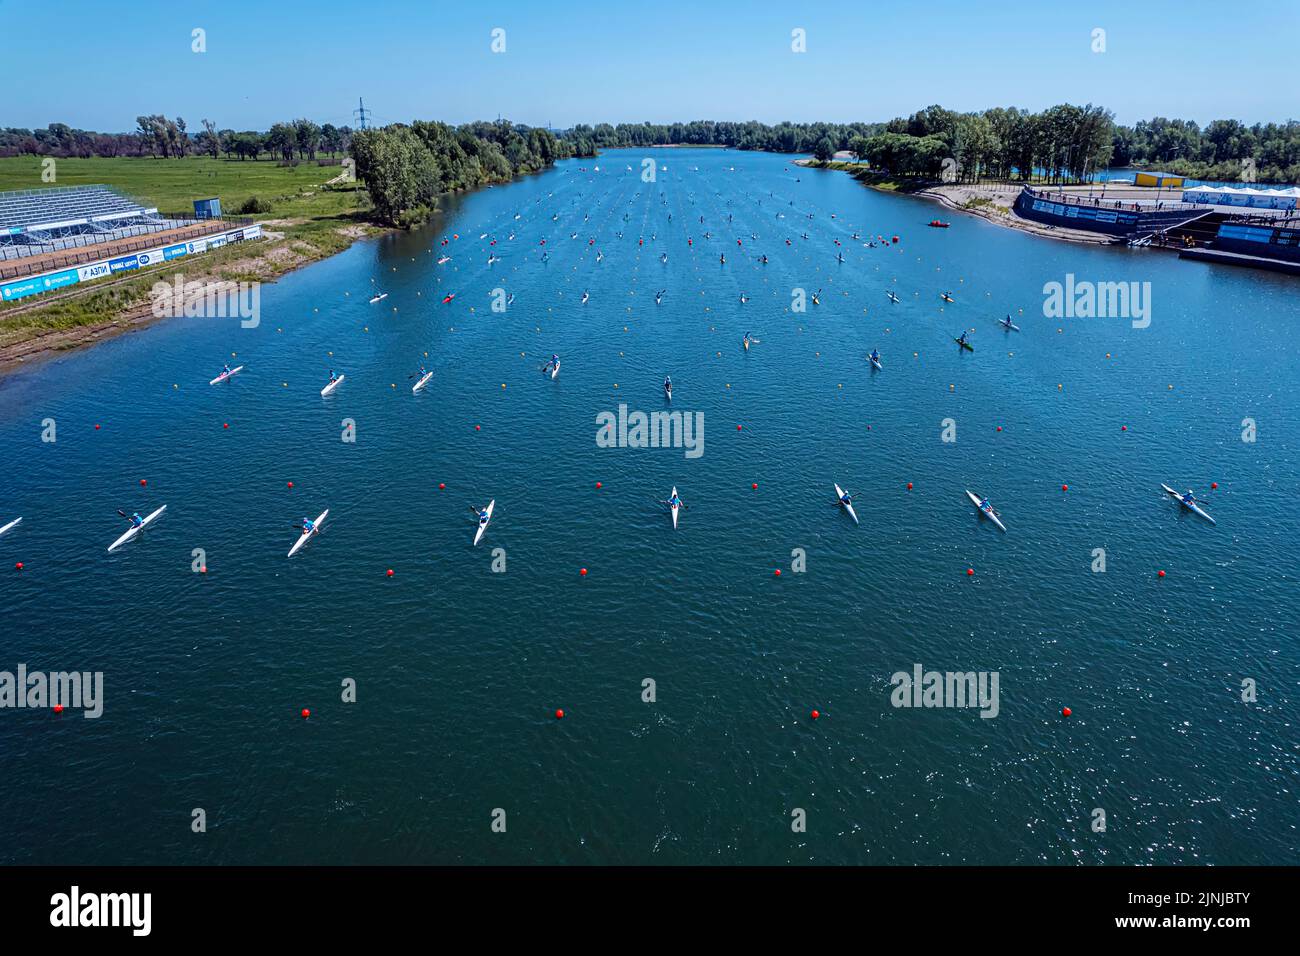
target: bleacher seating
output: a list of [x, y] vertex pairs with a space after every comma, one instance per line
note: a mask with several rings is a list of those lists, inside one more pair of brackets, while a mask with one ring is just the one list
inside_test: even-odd
[[0, 193], [0, 260], [18, 259], [47, 252], [78, 248], [174, 228], [195, 221], [192, 216], [163, 218], [156, 208], [147, 208], [101, 184]]
[[85, 186], [12, 193], [0, 193], [0, 228], [26, 228], [48, 224], [90, 220], [102, 216], [118, 214], [145, 214], [145, 210], [141, 205], [113, 192], [104, 186]]

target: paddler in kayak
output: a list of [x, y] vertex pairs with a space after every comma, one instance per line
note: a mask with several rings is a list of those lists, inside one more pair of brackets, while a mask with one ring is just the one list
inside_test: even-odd
[[337, 379], [332, 369], [330, 369], [329, 374], [329, 378], [326, 387], [335, 383]]
[[966, 340], [967, 340], [968, 330], [963, 330], [961, 334], [957, 339], [957, 340], [960, 345], [964, 345], [968, 344]]
[[302, 518], [301, 530], [303, 534], [309, 534], [315, 530], [316, 526], [315, 522], [305, 517]]
[[549, 373], [551, 369], [558, 366], [559, 362], [558, 355], [553, 353], [548, 363], [544, 366], [543, 371], [545, 373]]
[[880, 357], [877, 349], [873, 348], [873, 350], [870, 355], [870, 360], [874, 363], [879, 363]]
[[131, 522], [132, 526], [138, 528], [142, 526], [144, 519], [138, 512], [129, 516], [128, 520]]
[[481, 526], [486, 524], [490, 518], [486, 507], [481, 508], [472, 506], [469, 509], [477, 515], [478, 522]]
[[848, 507], [852, 506], [852, 497], [849, 493], [845, 492], [838, 498], [838, 503]]
[[228, 376], [231, 374], [232, 370], [227, 362], [223, 367], [221, 374], [223, 376]]

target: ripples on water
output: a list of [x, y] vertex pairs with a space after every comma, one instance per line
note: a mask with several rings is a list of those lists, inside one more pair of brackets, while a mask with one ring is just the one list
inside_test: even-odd
[[[263, 289], [261, 328], [178, 319], [0, 380], [0, 503], [25, 524], [0, 540], [0, 559], [28, 564], [2, 576], [4, 667], [105, 670], [107, 707], [100, 721], [29, 711], [0, 712], [0, 820], [5, 862], [930, 863], [1295, 863], [1295, 619], [1297, 307], [1292, 279], [1183, 263], [1164, 255], [1049, 243], [957, 215], [950, 230], [926, 230], [932, 205], [864, 190], [845, 175], [799, 171], [780, 156], [664, 150], [659, 183], [643, 185], [620, 153], [463, 198], [423, 231], [363, 244]], [[664, 373], [674, 379], [674, 408], [705, 413], [705, 453], [595, 448], [596, 414], [617, 408], [660, 409]], [[1042, 285], [1071, 271], [1080, 279], [1152, 281], [1153, 324], [1042, 318]], [[999, 670], [1001, 714], [891, 708], [889, 676], [918, 662], [933, 670]], [[146, 540], [105, 556], [119, 508], [140, 509], [170, 506]], [[1159, 481], [1203, 491], [1215, 480], [1213, 529], [1160, 495]], [[295, 521], [329, 506], [326, 532], [287, 562]], [[965, 487], [992, 497], [1009, 528], [1004, 536], [968, 506]], [[477, 551], [467, 506], [497, 499], [494, 521]], [[248, 368], [226, 387], [204, 384], [233, 350]], [[660, 501], [674, 483], [689, 506], [675, 535]], [[833, 506], [833, 480], [855, 492], [860, 528]], [[416, 397], [407, 378], [428, 351], [435, 379]], [[823, 293], [804, 316], [787, 311], [793, 286]], [[847, 239], [854, 230], [903, 240], [874, 250]], [[329, 400], [316, 394], [331, 366], [348, 378]], [[488, 309], [496, 286], [517, 296], [504, 316]], [[536, 371], [554, 350], [564, 362], [555, 382]], [[191, 835], [189, 812], [207, 809], [209, 834]], [[58, 420], [58, 443], [37, 441], [42, 418]], [[1259, 421], [1260, 442], [1239, 441], [1243, 417]], [[1242, 679], [1259, 681], [1259, 703], [1240, 703]], [[206, 549], [208, 575], [189, 572], [193, 548]], [[345, 677], [357, 679], [358, 703], [338, 702]], [[507, 810], [507, 835], [488, 830], [495, 807]], [[808, 811], [808, 833], [790, 832], [793, 808]], [[342, 419], [357, 421], [356, 445], [339, 442]], [[1025, 332], [1005, 333], [993, 323], [1010, 311]], [[806, 550], [807, 573], [790, 573], [792, 549]], [[1108, 813], [1106, 834], [1088, 828], [1094, 807]], [[505, 549], [507, 573], [489, 572], [494, 548]], [[872, 375], [864, 356], [876, 346], [886, 368]], [[1106, 549], [1107, 573], [1091, 573], [1095, 548]], [[657, 703], [641, 702], [644, 678], [656, 681]], [[972, 327], [973, 355], [950, 339]], [[938, 440], [949, 417], [959, 440]]]

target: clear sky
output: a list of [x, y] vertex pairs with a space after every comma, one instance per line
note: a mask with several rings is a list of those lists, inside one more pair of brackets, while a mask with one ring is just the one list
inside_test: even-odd
[[[0, 126], [36, 127], [57, 121], [101, 131], [130, 131], [141, 113], [183, 116], [194, 131], [206, 116], [223, 128], [265, 129], [274, 122], [302, 116], [339, 125], [350, 123], [360, 95], [379, 123], [433, 118], [455, 123], [498, 116], [533, 125], [716, 119], [871, 121], [906, 115], [933, 102], [961, 112], [1006, 104], [1037, 109], [1060, 102], [1103, 104], [1124, 124], [1157, 115], [1197, 120], [1281, 121], [1299, 116], [1295, 61], [1300, 52], [1300, 0], [1268, 0], [1233, 9], [1199, 0], [1000, 4], [932, 0], [783, 2], [772, 0], [502, 0], [498, 3], [431, 0], [128, 0], [0, 0], [0, 31], [5, 69]], [[807, 53], [791, 52], [791, 30], [806, 30]], [[191, 52], [193, 29], [205, 29], [207, 53]], [[505, 30], [506, 52], [491, 52], [493, 28]], [[1105, 52], [1094, 52], [1093, 30], [1105, 29]]]

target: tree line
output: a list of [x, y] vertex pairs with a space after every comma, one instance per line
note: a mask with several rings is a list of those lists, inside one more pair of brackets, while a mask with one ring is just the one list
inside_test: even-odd
[[724, 146], [738, 149], [809, 154], [826, 161], [838, 152], [849, 152], [858, 160], [895, 175], [975, 181], [983, 178], [1040, 177], [1053, 182], [1086, 178], [1107, 167], [1144, 166], [1194, 178], [1237, 182], [1246, 175], [1244, 161], [1253, 159], [1253, 173], [1260, 182], [1300, 182], [1300, 122], [1245, 125], [1235, 120], [1215, 120], [1202, 130], [1194, 121], [1154, 118], [1130, 126], [1115, 125], [1112, 112], [1099, 106], [1062, 104], [1037, 112], [1007, 106], [962, 114], [937, 105], [882, 123], [779, 123], [694, 121], [690, 123], [577, 125], [561, 134], [578, 156], [591, 156], [599, 149], [667, 144]]
[[476, 122], [455, 127], [439, 122], [423, 121], [355, 131], [350, 146], [358, 178], [364, 182], [377, 216], [389, 224], [411, 226], [430, 216], [438, 194], [511, 181], [514, 176], [537, 172], [575, 154], [569, 144], [556, 137], [551, 131], [499, 120], [495, 122]]
[[183, 117], [171, 119], [160, 114], [138, 116], [136, 129], [129, 133], [101, 133], [77, 129], [61, 123], [54, 123], [43, 129], [0, 128], [0, 156], [39, 155], [63, 158], [130, 157], [180, 158], [197, 155], [255, 160], [264, 157], [286, 161], [297, 159], [315, 160], [320, 152], [334, 157], [348, 152], [353, 132], [349, 126], [337, 127], [328, 123], [319, 125], [307, 119], [276, 123], [267, 132], [219, 129], [213, 121], [204, 118], [199, 132], [191, 134]]

